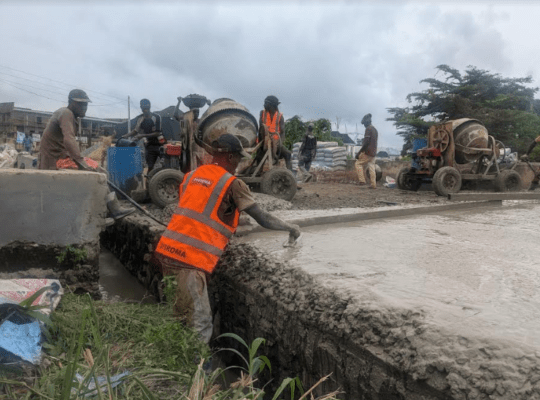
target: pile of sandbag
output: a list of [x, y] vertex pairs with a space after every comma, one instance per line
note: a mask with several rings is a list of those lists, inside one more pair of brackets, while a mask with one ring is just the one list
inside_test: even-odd
[[[345, 146], [338, 146], [338, 142], [317, 142], [317, 151], [316, 158], [312, 161], [311, 168], [317, 170], [338, 171], [346, 169], [347, 154]], [[300, 142], [293, 144], [293, 155], [292, 157], [293, 169], [297, 169], [298, 165], [298, 154], [301, 143]]]
[[11, 146], [7, 144], [0, 146], [0, 169], [13, 168], [17, 160], [18, 151]]

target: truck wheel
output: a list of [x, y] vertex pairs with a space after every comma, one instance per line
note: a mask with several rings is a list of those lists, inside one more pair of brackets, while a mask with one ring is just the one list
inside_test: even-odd
[[433, 177], [432, 181], [432, 185], [434, 190], [437, 195], [442, 196], [446, 196], [451, 193], [457, 193], [461, 188], [462, 181], [461, 176], [458, 170], [452, 167], [443, 167], [436, 171]]
[[403, 167], [398, 173], [396, 179], [396, 184], [399, 189], [404, 190], [414, 191], [418, 191], [422, 183], [421, 180], [415, 178], [407, 175], [410, 170], [411, 169], [407, 167]]
[[283, 168], [273, 168], [263, 174], [261, 181], [261, 192], [284, 200], [291, 201], [296, 193], [297, 189], [297, 185], [296, 180], [293, 174], [290, 170]]
[[163, 168], [154, 168], [148, 173], [147, 174], [147, 178], [149, 182], [155, 174], [156, 175], [159, 172], [163, 170]]
[[[379, 182], [382, 178], [382, 170], [380, 166], [376, 164], [375, 168], [376, 174], [376, 182]], [[370, 181], [370, 175], [369, 168], [367, 168], [366, 171], [366, 180], [369, 181]]]
[[151, 199], [153, 203], [162, 208], [172, 203], [178, 202], [179, 196], [179, 188], [184, 178], [184, 174], [178, 170], [166, 169], [158, 172], [150, 179], [148, 191]]
[[521, 177], [517, 171], [513, 170], [505, 170], [501, 171], [494, 181], [494, 185], [495, 191], [500, 192], [518, 191], [522, 189], [522, 181]]

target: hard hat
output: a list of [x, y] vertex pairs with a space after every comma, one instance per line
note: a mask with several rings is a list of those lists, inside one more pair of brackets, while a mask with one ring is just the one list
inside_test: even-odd
[[72, 90], [71, 90], [68, 96], [68, 100], [71, 100], [79, 102], [91, 102], [91, 101], [85, 91], [84, 91], [80, 89], [74, 89]]
[[219, 137], [212, 143], [212, 147], [220, 152], [224, 152], [239, 153], [244, 157], [250, 157], [250, 155], [244, 150], [242, 145], [239, 139], [235, 135], [229, 134], [224, 134]]

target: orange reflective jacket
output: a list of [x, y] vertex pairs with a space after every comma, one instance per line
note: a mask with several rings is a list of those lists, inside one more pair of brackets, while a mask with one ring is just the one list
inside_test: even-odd
[[212, 273], [227, 244], [237, 228], [240, 212], [236, 209], [232, 226], [226, 224], [219, 219], [218, 212], [224, 196], [232, 183], [236, 178], [219, 166], [210, 164], [201, 166], [187, 175], [181, 185], [179, 203], [171, 219], [156, 248], [156, 252], [192, 267], [200, 269], [208, 273]]
[[[277, 111], [276, 111], [274, 115], [274, 119], [272, 121], [272, 116], [266, 110], [262, 110], [262, 119], [261, 117], [262, 123], [263, 123], [267, 126], [270, 133], [272, 136], [277, 136], [272, 134], [281, 134], [280, 129], [280, 122], [283, 114]], [[276, 140], [280, 137], [274, 139], [276, 139]]]

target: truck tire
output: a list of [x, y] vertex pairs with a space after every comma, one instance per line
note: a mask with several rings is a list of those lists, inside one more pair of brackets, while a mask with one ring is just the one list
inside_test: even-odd
[[448, 167], [443, 167], [436, 171], [434, 175], [432, 180], [432, 184], [434, 191], [437, 195], [446, 197], [449, 193], [456, 193], [460, 191], [462, 183], [461, 175], [458, 170], [452, 167], [446, 166]]
[[411, 177], [406, 175], [411, 169], [407, 167], [403, 167], [398, 173], [396, 179], [396, 184], [399, 189], [404, 190], [414, 191], [418, 191], [422, 183], [421, 180]]
[[290, 170], [278, 167], [269, 170], [263, 174], [261, 181], [261, 192], [284, 200], [291, 201], [295, 195], [297, 190], [297, 184], [296, 179]]
[[522, 180], [520, 175], [514, 170], [505, 170], [500, 172], [494, 181], [494, 185], [495, 191], [500, 192], [518, 191], [522, 189]]
[[168, 205], [176, 202], [177, 204], [179, 197], [179, 188], [185, 175], [180, 171], [172, 169], [166, 169], [158, 172], [150, 179], [148, 190], [151, 199], [154, 204], [162, 208]]
[[[376, 182], [379, 182], [382, 178], [382, 170], [380, 166], [376, 164], [375, 168], [376, 174]], [[367, 168], [366, 171], [366, 180], [369, 181], [370, 181], [370, 175], [369, 168]]]

